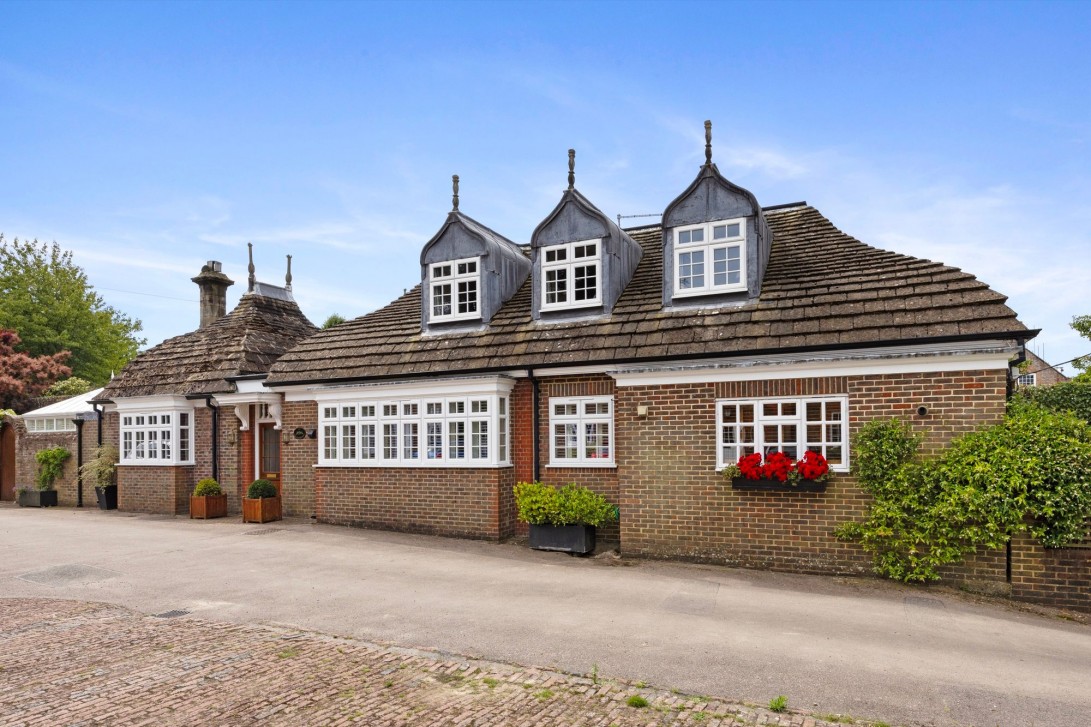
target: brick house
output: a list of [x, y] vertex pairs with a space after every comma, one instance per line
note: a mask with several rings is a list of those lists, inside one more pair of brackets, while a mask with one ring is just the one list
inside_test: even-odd
[[1031, 386], [1048, 387], [1071, 380], [1032, 351], [1027, 348], [1025, 362], [1020, 368], [1015, 380], [1016, 386]]
[[[129, 400], [167, 395], [194, 411], [199, 455], [191, 468], [121, 467], [121, 509], [178, 510], [199, 473], [209, 471], [209, 401], [220, 415], [220, 479], [230, 470], [239, 487], [258, 472], [252, 422], [263, 402], [281, 430], [278, 479], [288, 514], [314, 515], [320, 522], [492, 540], [525, 534], [516, 518], [511, 486], [520, 480], [586, 484], [620, 506], [620, 523], [603, 534], [626, 554], [808, 572], [859, 574], [870, 572], [870, 559], [857, 545], [836, 541], [835, 526], [864, 515], [870, 499], [851, 476], [851, 436], [868, 420], [898, 416], [923, 434], [926, 451], [936, 452], [954, 437], [1000, 420], [1024, 343], [1038, 333], [1023, 326], [1002, 296], [968, 273], [939, 263], [873, 248], [844, 233], [806, 202], [762, 207], [752, 193], [728, 181], [712, 162], [711, 136], [706, 124], [706, 162], [655, 225], [622, 229], [576, 189], [571, 151], [567, 190], [522, 246], [462, 212], [455, 177], [452, 210], [420, 252], [420, 283], [387, 306], [327, 330], [315, 331], [298, 313], [295, 330], [256, 366], [210, 366], [197, 383], [187, 367], [230, 337], [189, 333], [181, 358], [164, 344], [130, 365], [104, 394], [124, 416]], [[1010, 553], [984, 553], [951, 573], [951, 579], [987, 581], [1021, 598], [1091, 610], [1090, 550], [1047, 551], [1025, 538], [1014, 542]], [[835, 474], [824, 493], [734, 490], [720, 472], [743, 454], [778, 450], [796, 457], [808, 449], [823, 452]]]
[[[198, 330], [170, 339], [141, 354], [124, 368], [93, 401], [104, 408], [100, 436], [117, 444], [121, 458], [117, 470], [118, 510], [166, 514], [187, 513], [189, 496], [200, 478], [217, 478], [228, 495], [228, 512], [238, 512], [245, 487], [259, 475], [281, 484], [282, 396], [263, 387], [260, 381], [280, 355], [318, 330], [303, 314], [292, 296], [290, 258], [285, 287], [256, 281], [251, 250], [248, 289], [234, 310], [226, 314], [226, 289], [234, 283], [221, 271], [219, 262], [210, 261], [193, 280], [201, 288], [201, 318]], [[311, 503], [297, 501], [295, 490], [284, 493], [287, 513], [310, 515]]]

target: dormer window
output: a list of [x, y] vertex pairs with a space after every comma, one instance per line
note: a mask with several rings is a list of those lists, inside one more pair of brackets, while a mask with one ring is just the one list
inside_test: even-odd
[[429, 283], [431, 306], [431, 317], [432, 322], [463, 320], [480, 318], [478, 293], [479, 289], [479, 258], [468, 258], [431, 265]]
[[675, 273], [674, 296], [683, 296], [746, 290], [745, 262], [746, 258], [746, 218], [736, 219], [675, 227], [674, 264]]
[[585, 240], [543, 247], [540, 254], [542, 282], [541, 310], [578, 308], [601, 304], [600, 264], [601, 240]]

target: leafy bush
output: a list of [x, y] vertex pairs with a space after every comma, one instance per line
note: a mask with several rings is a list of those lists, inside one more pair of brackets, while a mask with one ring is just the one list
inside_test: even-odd
[[59, 381], [50, 386], [44, 393], [47, 396], [60, 396], [71, 397], [88, 392], [95, 388], [93, 384], [85, 379], [73, 375], [72, 377]]
[[39, 466], [36, 481], [37, 489], [41, 491], [52, 490], [56, 479], [62, 475], [64, 462], [71, 456], [70, 452], [61, 446], [38, 451], [35, 456]]
[[847, 524], [837, 530], [840, 537], [860, 542], [874, 556], [876, 572], [904, 582], [937, 580], [939, 567], [957, 562], [980, 547], [1001, 548], [1015, 533], [1028, 531], [1047, 547], [1057, 547], [1082, 539], [1091, 510], [1091, 425], [1069, 412], [1057, 412], [1015, 399], [1002, 423], [962, 437], [934, 459], [922, 462], [910, 461], [920, 441], [902, 424], [882, 422], [865, 425], [855, 440], [859, 483], [876, 498], [865, 521]]
[[248, 487], [247, 496], [250, 499], [256, 499], [273, 498], [278, 496], [277, 489], [273, 483], [265, 479], [257, 479]]
[[102, 488], [112, 485], [119, 457], [118, 449], [112, 445], [104, 445], [96, 450], [94, 456], [80, 468], [80, 472], [83, 477], [93, 483], [95, 487]]
[[222, 486], [214, 479], [210, 478], [206, 478], [199, 481], [196, 486], [194, 492], [194, 496], [198, 497], [223, 495]]
[[534, 525], [550, 525], [559, 526], [577, 524], [598, 526], [617, 519], [617, 509], [602, 496], [586, 488], [573, 484], [558, 488], [538, 482], [520, 482], [513, 487], [519, 520]]
[[1074, 413], [1085, 421], [1091, 423], [1091, 384], [1068, 382], [1049, 387], [1026, 387], [1019, 390], [1015, 395], [1018, 399], [1035, 403], [1055, 411], [1070, 411]]

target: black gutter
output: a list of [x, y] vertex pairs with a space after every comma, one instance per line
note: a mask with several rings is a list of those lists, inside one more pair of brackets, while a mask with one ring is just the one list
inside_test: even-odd
[[[886, 348], [910, 345], [922, 345], [1004, 339], [1015, 339], [1020, 346], [1040, 333], [1042, 329], [1025, 329], [1016, 331], [880, 341], [830, 344], [815, 346], [801, 346], [726, 352], [705, 351], [698, 353], [692, 353], [645, 357], [541, 363], [532, 364], [535, 370], [566, 368], [612, 364], [616, 365], [696, 360], [712, 358], [744, 358], [753, 356], [850, 350], [865, 348]], [[274, 381], [266, 384], [270, 388], [304, 385], [346, 384], [415, 378], [432, 378], [438, 374], [433, 371], [428, 371], [330, 379], [317, 379]], [[441, 374], [447, 376], [458, 376], [505, 373], [521, 367], [517, 364], [513, 366], [497, 366], [457, 370], [448, 369]]]
[[532, 385], [532, 445], [533, 467], [533, 481], [537, 482], [540, 481], [540, 415], [539, 409], [540, 401], [540, 389], [539, 380], [535, 377], [533, 369], [529, 368], [526, 370], [528, 378]]
[[91, 402], [94, 412], [95, 410], [97, 421], [97, 446], [101, 449], [103, 442], [103, 411], [99, 408], [102, 402]]
[[[219, 407], [213, 404], [213, 396], [207, 395], [204, 397], [206, 406], [211, 410], [212, 427], [211, 468], [211, 477], [218, 482], [218, 433]], [[196, 428], [194, 425], [194, 432]]]
[[77, 434], [77, 507], [83, 508], [83, 474], [82, 470], [83, 464], [83, 430], [84, 420], [78, 417], [73, 420], [76, 426]]

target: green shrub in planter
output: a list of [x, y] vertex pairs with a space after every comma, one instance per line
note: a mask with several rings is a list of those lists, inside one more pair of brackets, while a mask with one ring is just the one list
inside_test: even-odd
[[207, 478], [199, 481], [196, 486], [194, 492], [194, 496], [198, 497], [223, 495], [222, 487], [215, 479]]
[[35, 456], [39, 466], [36, 482], [38, 491], [48, 491], [53, 489], [55, 480], [63, 474], [64, 462], [72, 456], [68, 450], [62, 447], [56, 447], [38, 451]]
[[617, 509], [602, 496], [584, 487], [573, 484], [558, 488], [538, 482], [520, 482], [513, 487], [519, 520], [532, 525], [548, 525], [559, 526], [583, 524], [597, 527], [617, 519]]
[[257, 499], [274, 498], [278, 496], [277, 489], [273, 483], [264, 479], [257, 479], [248, 487], [247, 496], [250, 499]]

